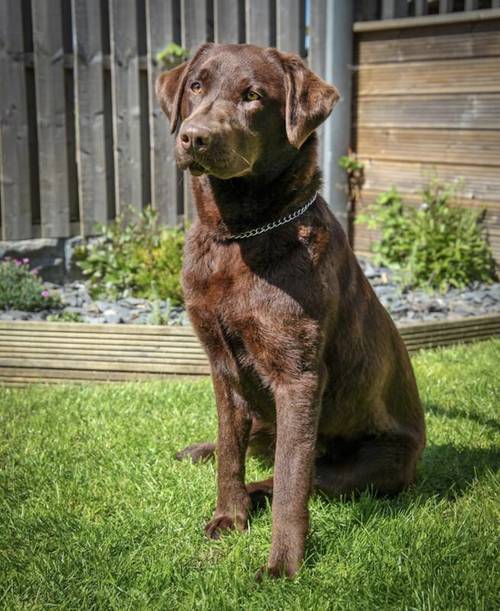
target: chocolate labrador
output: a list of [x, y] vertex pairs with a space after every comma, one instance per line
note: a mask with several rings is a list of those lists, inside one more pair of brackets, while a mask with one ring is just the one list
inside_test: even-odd
[[[198, 215], [186, 238], [183, 284], [186, 306], [196, 332], [209, 357], [218, 413], [218, 444], [203, 443], [188, 447], [179, 456], [197, 460], [218, 453], [218, 493], [216, 510], [205, 531], [214, 539], [226, 528], [245, 529], [253, 500], [272, 495], [272, 544], [267, 568], [262, 569], [272, 575], [293, 576], [301, 566], [308, 527], [308, 500], [314, 488], [332, 496], [350, 495], [368, 488], [381, 495], [393, 495], [414, 482], [416, 465], [425, 443], [424, 417], [411, 364], [398, 331], [364, 276], [343, 231], [319, 193], [321, 177], [318, 169], [316, 128], [327, 118], [338, 98], [338, 91], [309, 70], [298, 56], [256, 46], [205, 44], [185, 63], [159, 76], [156, 94], [176, 136], [175, 152], [179, 168], [190, 170]], [[245, 458], [248, 450], [274, 459], [274, 478], [245, 485]]]

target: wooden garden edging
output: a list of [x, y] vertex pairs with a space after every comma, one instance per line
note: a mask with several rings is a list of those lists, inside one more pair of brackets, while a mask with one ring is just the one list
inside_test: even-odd
[[[0, 322], [0, 385], [23, 385], [34, 382], [44, 382], [123, 381], [180, 377], [205, 376], [209, 374], [209, 365], [205, 354], [191, 327], [169, 326], [118, 325], [32, 322], [10, 322]], [[420, 349], [474, 341], [500, 336], [500, 315], [489, 315], [451, 321], [424, 323], [401, 327], [400, 332], [410, 352], [414, 352]]]

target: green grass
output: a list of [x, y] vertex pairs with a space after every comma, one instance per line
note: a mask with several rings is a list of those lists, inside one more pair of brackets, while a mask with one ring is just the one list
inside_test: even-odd
[[[316, 496], [311, 503], [311, 527], [305, 565], [295, 581], [265, 579], [259, 586], [253, 579], [257, 568], [266, 562], [272, 522], [269, 509], [253, 518], [248, 534], [231, 533], [215, 543], [204, 538], [202, 528], [211, 515], [215, 500], [215, 465], [195, 466], [173, 460], [174, 451], [193, 441], [214, 438], [216, 422], [210, 382], [97, 385], [0, 390], [0, 608], [137, 609], [357, 609], [498, 609], [500, 605], [498, 550], [499, 536], [499, 464], [500, 340], [426, 353], [413, 359], [427, 415], [428, 443], [420, 469], [418, 486], [394, 500], [377, 500], [365, 495], [356, 501], [330, 502]], [[248, 468], [249, 480], [268, 473], [253, 459]]]

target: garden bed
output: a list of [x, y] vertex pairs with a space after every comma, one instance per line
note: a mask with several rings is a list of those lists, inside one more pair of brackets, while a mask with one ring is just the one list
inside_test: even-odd
[[[204, 376], [209, 374], [208, 360], [195, 334], [190, 326], [87, 324], [12, 321], [0, 323], [0, 384], [23, 385], [34, 382], [116, 381], [158, 378]], [[500, 314], [485, 316], [400, 326], [400, 332], [410, 352], [415, 352], [421, 349], [475, 341], [500, 336]]]
[[[173, 306], [169, 300], [161, 299], [154, 300], [129, 296], [113, 299], [109, 297], [91, 298], [87, 284], [82, 281], [74, 281], [60, 286], [46, 281], [42, 287], [54, 298], [54, 307], [38, 311], [25, 311], [17, 309], [0, 310], [0, 321], [22, 320], [27, 321], [39, 321], [55, 319], [95, 324], [124, 324], [145, 325], [160, 324], [189, 326], [189, 321], [183, 306]], [[452, 288], [442, 293], [404, 287], [389, 268], [377, 266], [368, 259], [359, 258], [360, 265], [381, 302], [397, 324], [412, 324], [416, 322], [424, 322], [452, 320], [468, 317], [492, 314], [500, 314], [500, 282], [488, 284], [474, 282], [469, 287], [458, 289]]]

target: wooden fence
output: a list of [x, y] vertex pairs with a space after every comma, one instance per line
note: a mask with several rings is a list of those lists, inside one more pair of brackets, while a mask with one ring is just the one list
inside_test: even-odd
[[154, 80], [161, 69], [156, 60], [157, 54], [173, 41], [191, 52], [203, 41], [246, 42], [273, 46], [305, 55], [305, 0], [56, 0], [0, 0], [0, 173], [1, 237], [10, 240], [38, 237], [64, 237], [77, 234], [91, 235], [97, 223], [102, 223], [131, 206], [139, 209], [151, 203], [165, 223], [174, 226], [190, 215], [190, 191], [175, 167], [172, 154], [172, 138], [154, 96]]
[[[322, 149], [326, 196], [342, 221], [345, 178], [337, 166], [337, 158], [347, 148], [350, 116], [349, 89], [352, 49], [354, 45], [353, 146], [366, 163], [365, 202], [394, 182], [414, 200], [425, 171], [435, 168], [444, 179], [463, 175], [468, 190], [462, 203], [488, 207], [487, 223], [496, 253], [500, 256], [499, 133], [500, 83], [499, 0], [360, 0], [355, 3], [354, 41], [352, 37], [352, 4], [343, 0], [0, 0], [0, 212], [1, 238], [6, 240], [93, 234], [95, 227], [131, 207], [140, 209], [151, 202], [163, 222], [176, 226], [193, 214], [188, 181], [175, 167], [171, 134], [154, 97], [154, 81], [160, 69], [155, 56], [172, 41], [191, 51], [207, 39], [219, 42], [251, 42], [301, 54], [316, 72], [338, 84], [343, 97], [324, 133]], [[367, 251], [371, 235], [357, 227], [354, 243], [360, 252]]]
[[[462, 178], [464, 184], [459, 188], [457, 202], [459, 206], [486, 210], [485, 224], [495, 257], [500, 262], [500, 10], [488, 10], [354, 23], [354, 76], [352, 146], [365, 165], [365, 182], [363, 192], [363, 205], [369, 204], [380, 192], [396, 185], [407, 205], [419, 204], [423, 185], [434, 176], [449, 183]], [[375, 234], [363, 226], [355, 226], [354, 245], [358, 253], [367, 253]], [[431, 4], [414, 2], [414, 7], [419, 15], [426, 12]], [[443, 10], [452, 3], [434, 2], [434, 8]], [[488, 3], [466, 2], [467, 6], [477, 7]], [[402, 4], [393, 1], [393, 10]]]

